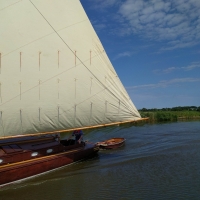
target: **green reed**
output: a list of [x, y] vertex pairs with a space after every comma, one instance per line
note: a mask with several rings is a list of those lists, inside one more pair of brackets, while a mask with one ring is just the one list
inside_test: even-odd
[[145, 118], [148, 117], [149, 117], [149, 121], [155, 121], [159, 122], [170, 121], [177, 121], [183, 119], [187, 120], [192, 119], [200, 119], [200, 112], [198, 111], [165, 111], [161, 110], [153, 111], [143, 111], [139, 110], [141, 117]]

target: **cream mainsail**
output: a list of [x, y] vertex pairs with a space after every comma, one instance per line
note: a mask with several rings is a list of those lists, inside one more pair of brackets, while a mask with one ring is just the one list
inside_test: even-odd
[[19, 135], [31, 134], [43, 132], [53, 132], [71, 129], [80, 127], [81, 128], [117, 122], [139, 120], [141, 117], [131, 100], [118, 77], [79, 0], [1, 0], [0, 3], [0, 137], [5, 137]]

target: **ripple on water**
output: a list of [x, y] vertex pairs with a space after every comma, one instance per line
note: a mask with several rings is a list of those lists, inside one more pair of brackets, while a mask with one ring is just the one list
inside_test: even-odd
[[71, 165], [51, 173], [21, 183], [16, 186], [9, 187], [5, 190], [0, 191], [1, 199], [6, 200], [10, 199], [23, 200], [23, 199], [34, 200], [46, 199], [51, 200], [57, 199], [61, 200], [70, 199], [124, 199], [130, 200], [139, 199], [145, 200], [154, 199], [188, 199], [195, 200], [199, 199], [200, 193], [200, 122], [182, 122], [180, 123], [171, 123], [150, 125], [138, 126], [122, 126], [107, 129], [97, 130], [85, 134], [85, 139], [90, 140], [94, 142], [114, 137], [122, 137], [126, 138], [126, 145], [119, 149], [99, 152], [99, 156], [92, 159]]

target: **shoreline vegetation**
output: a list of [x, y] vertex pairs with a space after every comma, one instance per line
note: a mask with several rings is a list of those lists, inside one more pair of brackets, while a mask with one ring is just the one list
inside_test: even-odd
[[170, 121], [189, 120], [200, 120], [200, 105], [199, 107], [195, 106], [183, 106], [185, 107], [178, 106], [180, 107], [167, 108], [155, 109], [157, 108], [149, 109], [143, 108], [138, 110], [142, 118], [146, 118], [147, 117], [149, 118], [149, 122], [165, 122]]

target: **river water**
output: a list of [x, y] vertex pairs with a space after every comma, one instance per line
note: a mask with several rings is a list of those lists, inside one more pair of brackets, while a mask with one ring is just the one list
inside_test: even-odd
[[200, 199], [200, 121], [192, 121], [188, 122], [180, 122], [157, 124], [130, 125], [110, 127], [95, 130], [84, 134], [84, 139], [90, 142], [95, 142], [100, 141], [114, 137], [122, 137], [126, 138], [126, 142], [124, 146], [116, 150], [108, 150], [100, 151], [96, 157], [91, 159], [70, 165], [50, 173], [40, 176], [9, 186], [0, 189], [0, 200], [7, 200], [70, 200], [81, 199], [86, 200], [101, 199], [111, 200], [115, 199], [124, 200], [153, 200], [160, 199], [164, 200], [179, 199], [195, 200]]

